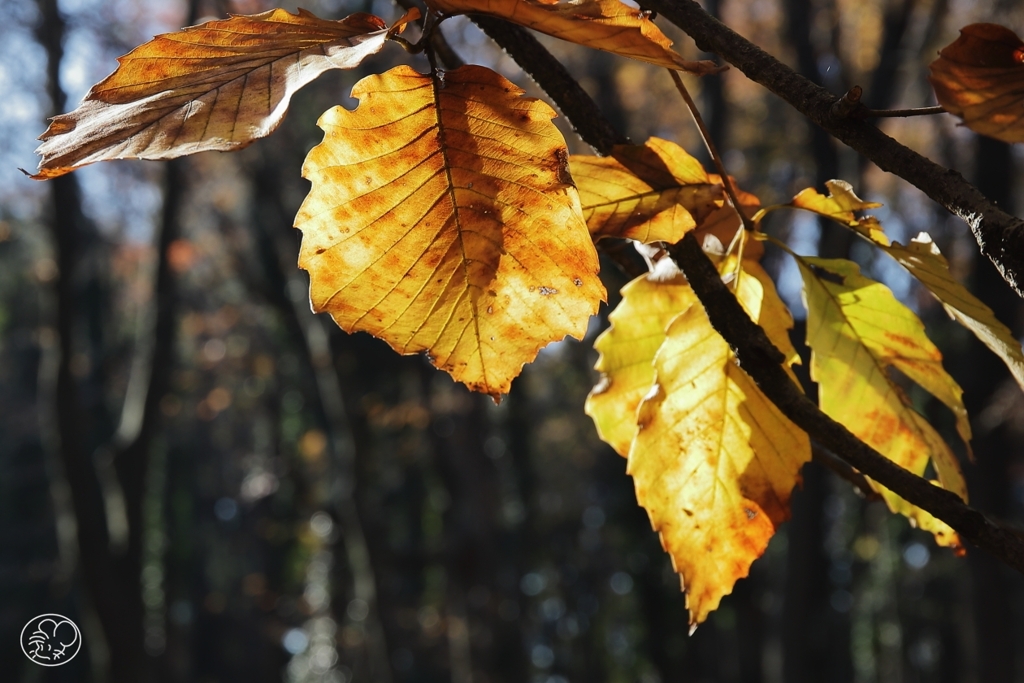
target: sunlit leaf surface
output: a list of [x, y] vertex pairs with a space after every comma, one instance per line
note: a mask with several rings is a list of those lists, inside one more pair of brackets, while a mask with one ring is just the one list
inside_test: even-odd
[[724, 202], [724, 193], [721, 184], [714, 184], [699, 162], [673, 142], [652, 137], [643, 146], [617, 145], [608, 157], [577, 155], [571, 157], [570, 164], [579, 192], [588, 227], [594, 238], [609, 237], [631, 238], [646, 243], [657, 241], [676, 242]]
[[600, 437], [622, 455], [627, 457], [632, 442], [637, 433], [637, 408], [654, 383], [654, 358], [665, 339], [665, 329], [670, 321], [696, 302], [694, 292], [668, 259], [662, 259], [657, 272], [639, 277], [622, 288], [622, 301], [609, 315], [610, 327], [598, 337], [593, 347], [600, 353], [595, 369], [601, 373], [601, 379], [588, 397], [585, 410], [593, 419]]
[[825, 197], [812, 188], [805, 189], [792, 199], [791, 206], [813, 211], [850, 227], [899, 262], [938, 299], [950, 316], [969, 330], [1004, 361], [1020, 386], [1024, 389], [1024, 356], [1021, 345], [1006, 326], [996, 318], [992, 310], [958, 282], [950, 271], [948, 263], [928, 234], [922, 232], [906, 246], [891, 242], [878, 221], [872, 216], [856, 217], [854, 211], [880, 207], [880, 204], [862, 201], [854, 194], [851, 186], [844, 181], [833, 180], [826, 183], [830, 191], [830, 197]]
[[295, 220], [303, 235], [299, 265], [310, 272], [313, 310], [329, 312], [344, 330], [370, 332], [404, 354], [426, 351], [434, 364], [473, 389], [496, 397], [507, 392], [511, 381], [544, 345], [570, 335], [581, 339], [605, 292], [597, 276], [598, 262], [567, 167], [568, 155], [564, 141], [552, 123], [554, 111], [491, 70], [469, 65], [434, 79], [404, 66], [361, 80], [352, 91], [361, 104], [352, 112], [336, 106], [320, 118], [325, 140], [309, 153], [302, 173], [313, 185]]
[[[791, 490], [799, 480], [799, 469], [810, 457], [809, 439], [762, 394], [747, 374], [740, 369], [729, 346], [712, 327], [700, 302], [694, 302], [670, 323], [655, 362], [655, 384], [638, 409], [639, 429], [628, 456], [628, 471], [634, 478], [638, 502], [646, 509], [683, 582], [692, 626], [703, 622], [763, 552], [779, 524], [789, 518]], [[784, 309], [769, 281], [749, 274], [758, 265], [746, 262], [736, 285], [738, 299], [756, 321]], [[766, 330], [780, 348], [790, 348], [783, 324]]]
[[[920, 477], [931, 461], [942, 486], [967, 500], [967, 490], [956, 458], [944, 440], [914, 408], [891, 370], [897, 370], [947, 405], [957, 418], [957, 428], [966, 443], [970, 438], [970, 427], [958, 384], [943, 370], [940, 351], [929, 340], [919, 319], [893, 296], [888, 288], [861, 275], [857, 265], [844, 259], [797, 258], [804, 281], [808, 312], [806, 341], [812, 350], [811, 377], [819, 384], [819, 402], [821, 409], [879, 452]], [[959, 547], [959, 541], [954, 531], [876, 484], [892, 510], [905, 514], [922, 526], [935, 525], [931, 529], [940, 544]]]

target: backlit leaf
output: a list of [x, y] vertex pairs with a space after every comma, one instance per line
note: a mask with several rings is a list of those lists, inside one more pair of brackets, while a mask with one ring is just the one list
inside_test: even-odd
[[404, 66], [361, 80], [351, 92], [361, 103], [353, 112], [336, 106], [319, 119], [326, 139], [309, 153], [302, 173], [313, 185], [295, 220], [303, 235], [299, 265], [310, 272], [313, 310], [329, 312], [345, 331], [366, 331], [382, 339], [403, 355], [426, 351], [434, 364], [471, 388], [496, 397], [508, 391], [510, 382], [544, 345], [570, 335], [581, 339], [605, 292], [597, 276], [598, 262], [568, 170], [565, 142], [551, 122], [555, 112], [491, 70], [469, 65], [435, 78]]
[[796, 196], [790, 205], [818, 213], [850, 227], [899, 262], [937, 298], [951, 317], [969, 330], [1004, 361], [1020, 386], [1024, 389], [1024, 356], [1021, 345], [1006, 326], [997, 319], [991, 309], [973, 295], [953, 277], [946, 260], [928, 234], [922, 232], [907, 246], [890, 242], [879, 222], [871, 216], [857, 218], [852, 211], [878, 207], [876, 203], [864, 202], [856, 197], [848, 183], [833, 180], [826, 183], [832, 194], [826, 198], [811, 188], [805, 189]]
[[[797, 260], [804, 282], [808, 313], [807, 342], [812, 351], [811, 376], [819, 385], [819, 405], [824, 412], [847, 427], [857, 437], [903, 467], [921, 477], [931, 460], [943, 487], [967, 500], [967, 491], [955, 455], [927, 421], [912, 408], [910, 400], [892, 376], [891, 370], [898, 370], [948, 406], [957, 418], [957, 427], [966, 444], [970, 437], [969, 421], [961, 399], [962, 390], [941, 366], [941, 354], [926, 336], [923, 325], [911, 311], [895, 299], [888, 287], [862, 276], [857, 265], [847, 260], [801, 257]], [[918, 510], [882, 487], [876, 485], [892, 510], [908, 515], [919, 524], [932, 523]], [[956, 534], [935, 519], [932, 530], [939, 544], [958, 546]]]
[[996, 318], [992, 310], [968, 291], [963, 285], [954, 279], [946, 260], [928, 234], [922, 232], [906, 246], [896, 243], [882, 247], [886, 252], [909, 270], [940, 302], [951, 317], [976, 335], [978, 339], [1003, 360], [1020, 386], [1024, 389], [1024, 354], [1020, 343], [1008, 328]]
[[[628, 456], [628, 471], [634, 478], [638, 502], [645, 507], [683, 582], [692, 626], [703, 622], [763, 552], [779, 524], [789, 518], [791, 490], [799, 480], [799, 469], [810, 457], [809, 439], [762, 394], [747, 374], [740, 369], [729, 346], [712, 327], [700, 302], [694, 302], [668, 326], [665, 340], [655, 359], [656, 383], [638, 410], [639, 429]], [[755, 320], [763, 320], [781, 307], [773, 286], [748, 273], [758, 265], [747, 261], [736, 285], [737, 297]], [[778, 334], [785, 328], [778, 324], [767, 329], [777, 346], [789, 346]]]
[[844, 180], [830, 180], [825, 183], [831, 193], [826, 197], [813, 188], [807, 188], [796, 195], [789, 206], [808, 210], [848, 226], [853, 227], [873, 241], [881, 243], [880, 239], [885, 239], [885, 245], [889, 241], [884, 238], [882, 228], [876, 219], [870, 216], [859, 218], [853, 212], [882, 207], [880, 203], [863, 201], [855, 194], [851, 185]]
[[693, 291], [669, 258], [663, 258], [658, 264], [656, 271], [639, 277], [621, 289], [622, 301], [609, 315], [610, 326], [595, 340], [594, 347], [600, 354], [595, 369], [601, 373], [601, 379], [587, 398], [585, 412], [593, 419], [600, 437], [623, 456], [628, 456], [631, 443], [637, 433], [637, 408], [654, 383], [654, 358], [665, 339], [665, 329], [670, 321], [687, 309], [696, 301]]
[[283, 119], [293, 94], [328, 69], [351, 69], [383, 47], [388, 31], [382, 20], [369, 14], [355, 14], [339, 21], [323, 20], [300, 8], [298, 15], [277, 9], [251, 16], [236, 16], [158, 36], [119, 59], [119, 68], [89, 91], [81, 105], [73, 112], [55, 117], [40, 139], [44, 141], [36, 152], [42, 156], [37, 179], [59, 176], [86, 164], [111, 159], [166, 159], [208, 150], [237, 150], [273, 132]]
[[649, 13], [615, 0], [576, 0], [565, 2], [554, 0], [427, 0], [427, 6], [436, 11], [452, 14], [487, 14], [530, 28], [557, 38], [673, 69], [700, 74], [716, 73], [722, 69], [712, 61], [690, 61], [684, 59], [671, 49], [672, 43], [649, 18]]
[[1008, 142], [1024, 142], [1024, 44], [1014, 32], [1000, 25], [981, 23], [964, 27], [959, 38], [940, 52], [940, 57], [931, 64], [929, 79], [935, 91], [938, 102], [948, 111], [962, 118], [965, 125], [976, 132]]
[[643, 146], [616, 145], [609, 157], [575, 155], [570, 158], [570, 166], [579, 191], [587, 225], [594, 238], [609, 237], [631, 238], [646, 243], [657, 241], [676, 242], [723, 203], [723, 185], [713, 183], [699, 162], [673, 142], [652, 137]]

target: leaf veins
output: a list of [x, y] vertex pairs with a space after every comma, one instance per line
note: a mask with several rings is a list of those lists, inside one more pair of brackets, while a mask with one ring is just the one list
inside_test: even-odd
[[299, 265], [310, 272], [313, 310], [329, 312], [344, 330], [370, 332], [404, 354], [426, 351], [434, 364], [471, 388], [498, 398], [543, 345], [570, 335], [581, 339], [605, 292], [597, 276], [598, 262], [567, 167], [568, 156], [564, 141], [552, 123], [554, 111], [491, 70], [470, 65], [434, 78], [403, 66], [358, 82], [352, 93], [361, 103], [353, 112], [336, 106], [319, 119], [326, 137], [307, 157], [302, 174], [314, 184], [295, 221], [303, 236]]
[[37, 152], [42, 157], [36, 179], [57, 177], [89, 163], [115, 159], [167, 159], [202, 151], [239, 149], [273, 132], [283, 119], [293, 94], [328, 69], [351, 69], [382, 48], [389, 32], [381, 19], [368, 14], [354, 14], [340, 21], [324, 20], [300, 8], [297, 15], [278, 9], [251, 16], [240, 15], [161, 35], [119, 58], [119, 68], [89, 91], [81, 105], [74, 112], [54, 117]]

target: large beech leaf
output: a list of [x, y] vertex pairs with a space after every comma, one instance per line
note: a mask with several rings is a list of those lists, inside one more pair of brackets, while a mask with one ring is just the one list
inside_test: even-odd
[[[895, 298], [887, 287], [861, 275], [856, 264], [846, 260], [802, 257], [797, 259], [804, 282], [808, 313], [807, 342], [812, 351], [811, 376], [818, 384], [820, 408], [882, 454], [917, 475], [923, 475], [930, 460], [942, 486], [967, 500], [967, 490], [955, 455], [925, 419], [914, 410], [909, 399], [890, 373], [892, 369], [898, 370], [948, 406], [957, 418], [957, 429], [966, 442], [970, 437], [970, 426], [961, 398], [961, 389], [942, 367], [941, 354], [926, 336], [922, 322]], [[960, 541], [950, 528], [880, 486], [876, 485], [892, 510], [902, 513], [934, 533], [939, 544], [958, 547]]]
[[724, 194], [722, 185], [713, 182], [699, 162], [673, 142], [653, 137], [642, 146], [616, 145], [609, 157], [575, 155], [570, 158], [572, 173], [580, 193], [581, 201], [589, 230], [595, 239], [606, 237], [630, 238], [646, 243], [657, 241], [676, 242], [705, 219], [714, 209], [723, 206]]
[[958, 39], [940, 51], [940, 57], [931, 64], [929, 79], [935, 91], [938, 102], [948, 111], [962, 118], [965, 125], [976, 132], [1008, 142], [1024, 142], [1024, 42], [1012, 31], [1000, 25], [982, 23], [964, 26]]
[[[669, 324], [665, 340], [655, 358], [655, 384], [638, 409], [639, 428], [628, 457], [628, 470], [634, 479], [638, 501], [646, 510], [686, 589], [691, 625], [700, 624], [732, 590], [736, 581], [746, 576], [753, 561], [762, 555], [777, 527], [790, 516], [789, 500], [801, 466], [811, 457], [808, 437], [776, 408], [738, 366], [732, 350], [711, 325], [701, 304], [695, 301]], [[746, 260], [736, 282], [737, 298], [756, 321], [784, 308], [769, 280], [749, 274], [757, 265]], [[767, 328], [776, 345], [788, 346], [788, 339], [778, 338], [782, 325]]]
[[922, 232], [906, 246], [890, 242], [879, 222], [871, 216], [855, 217], [854, 211], [877, 207], [881, 205], [860, 200], [847, 182], [834, 180], [826, 182], [831, 196], [825, 197], [812, 188], [805, 189], [794, 198], [790, 205], [819, 213], [852, 228], [901, 264], [936, 297], [950, 316], [973, 333], [991, 350], [1003, 360], [1021, 387], [1024, 388], [1024, 356], [1021, 345], [1006, 326], [997, 319], [991, 309], [971, 293], [953, 277], [946, 260], [928, 234]]
[[85, 164], [111, 159], [166, 159], [208, 150], [236, 150], [272, 133], [283, 119], [293, 94], [328, 69], [351, 69], [383, 47], [388, 31], [383, 21], [369, 14], [354, 14], [340, 21], [324, 20], [302, 9], [296, 15], [279, 8], [259, 14], [214, 21], [159, 36], [119, 58], [119, 68], [89, 91], [81, 105], [73, 112], [55, 117], [40, 139], [44, 141], [37, 151], [42, 157], [36, 179], [57, 177]]
[[655, 382], [654, 358], [665, 339], [665, 329], [670, 321], [689, 308], [696, 301], [694, 292], [670, 259], [665, 258], [659, 261], [655, 272], [640, 276], [621, 289], [621, 303], [609, 315], [610, 326], [595, 340], [594, 347], [600, 354], [595, 369], [601, 373], [601, 379], [587, 398], [584, 411], [593, 419], [600, 438], [611, 446], [622, 456], [627, 456], [637, 431], [637, 407]]
[[597, 276], [598, 262], [567, 167], [568, 154], [563, 139], [551, 121], [555, 112], [540, 100], [521, 97], [521, 89], [489, 69], [469, 65], [433, 78], [404, 66], [361, 80], [351, 92], [361, 103], [353, 112], [336, 106], [320, 118], [326, 138], [308, 154], [302, 173], [313, 185], [295, 220], [303, 235], [299, 265], [310, 272], [313, 310], [329, 312], [344, 330], [370, 332], [403, 354], [426, 351], [434, 364], [473, 389], [498, 397], [543, 345], [570, 335], [581, 339], [605, 292]]
[[564, 3], [553, 0], [427, 0], [427, 6], [436, 11], [451, 14], [487, 14], [530, 28], [557, 38], [673, 69], [700, 74], [716, 73], [722, 69], [712, 61], [687, 61], [671, 49], [672, 43], [649, 18], [649, 13], [615, 0], [572, 0]]

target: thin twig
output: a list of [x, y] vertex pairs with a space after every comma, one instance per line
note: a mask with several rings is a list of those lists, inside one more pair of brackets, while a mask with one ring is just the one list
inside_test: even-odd
[[856, 113], [856, 118], [872, 118], [925, 116], [948, 113], [940, 104], [936, 106], [902, 109], [880, 110], [870, 109], [866, 108]]
[[414, 22], [424, 30], [423, 36], [415, 45], [398, 35], [390, 35], [390, 40], [398, 43], [411, 54], [417, 54], [421, 52], [429, 45], [434, 51], [446, 69], [453, 70], [466, 64], [451, 46], [441, 31], [437, 30], [437, 24], [430, 25], [426, 24], [423, 8], [412, 0], [395, 0], [398, 5], [407, 10], [421, 9], [421, 16]]
[[719, 174], [721, 178], [727, 194], [746, 231], [752, 232], [755, 228], [754, 224], [742, 210], [733, 182], [726, 170], [723, 162], [695, 103], [678, 73], [674, 70], [668, 69], [677, 89], [687, 105]]
[[831, 470], [838, 476], [853, 485], [859, 494], [869, 501], [882, 500], [881, 495], [872, 489], [866, 477], [843, 460], [818, 444], [812, 442], [812, 459], [817, 463]]

